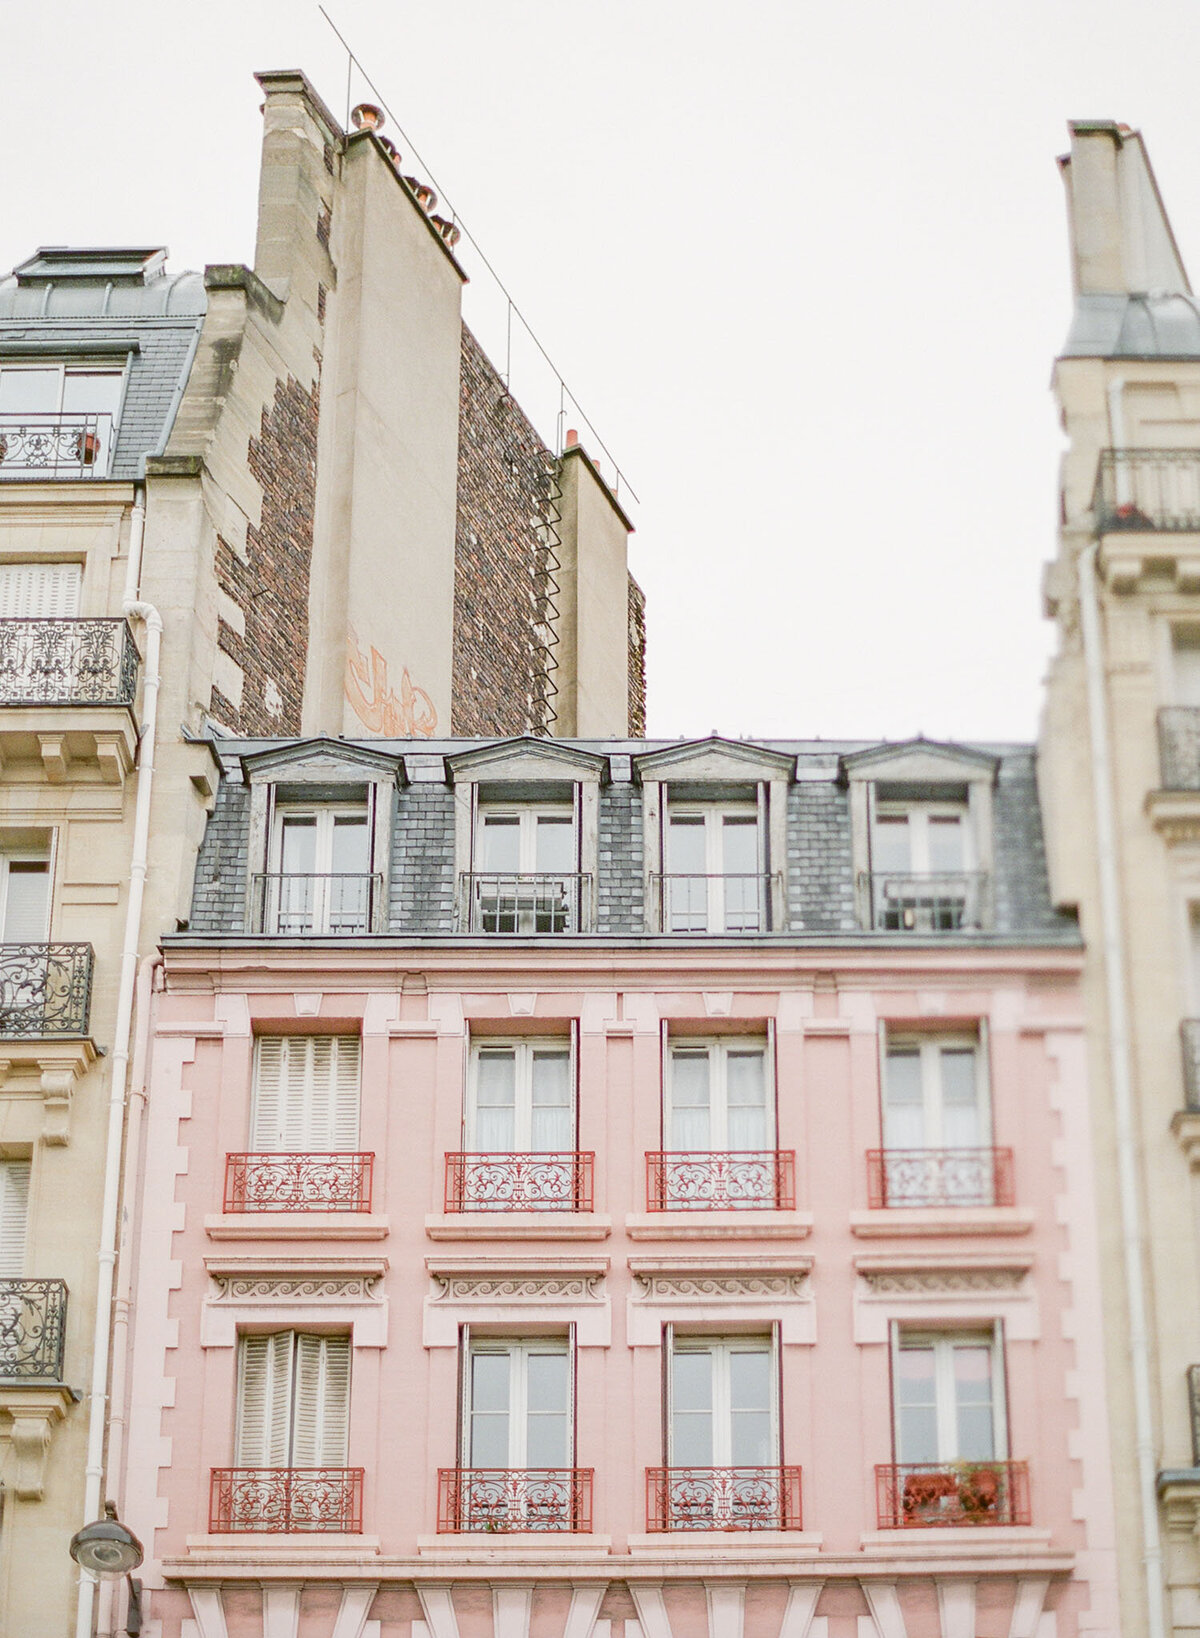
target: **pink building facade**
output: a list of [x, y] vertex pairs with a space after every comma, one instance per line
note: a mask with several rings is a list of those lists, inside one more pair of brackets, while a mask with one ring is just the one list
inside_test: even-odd
[[221, 787], [200, 858], [191, 926], [166, 942], [153, 984], [129, 1233], [128, 1319], [116, 1336], [119, 1512], [145, 1543], [146, 1630], [163, 1638], [1064, 1638], [1119, 1632], [1077, 934], [1049, 908], [1027, 749], [813, 744], [314, 743], [220, 741]]

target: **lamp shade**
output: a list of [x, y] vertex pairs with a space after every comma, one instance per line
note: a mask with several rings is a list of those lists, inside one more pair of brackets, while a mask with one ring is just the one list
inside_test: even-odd
[[85, 1570], [100, 1577], [118, 1577], [128, 1574], [142, 1563], [144, 1554], [140, 1541], [114, 1515], [85, 1526], [72, 1538], [69, 1549], [72, 1558]]

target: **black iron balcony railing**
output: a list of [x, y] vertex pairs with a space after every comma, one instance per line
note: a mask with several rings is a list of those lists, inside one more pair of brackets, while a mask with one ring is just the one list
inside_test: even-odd
[[1200, 791], [1200, 707], [1174, 706], [1160, 709], [1158, 713], [1158, 728], [1161, 786], [1164, 790], [1187, 791]]
[[1200, 1113], [1200, 1019], [1187, 1019], [1182, 1021], [1180, 1028], [1181, 1033], [1182, 1064], [1184, 1088], [1184, 1107], [1189, 1112]]
[[1200, 531], [1200, 449], [1153, 448], [1149, 449], [1106, 449], [1101, 451], [1093, 498], [1097, 534], [1118, 531]]
[[733, 1531], [754, 1530], [798, 1530], [802, 1527], [801, 1470], [798, 1466], [737, 1466], [729, 1467], [668, 1467], [647, 1469], [647, 1527], [650, 1532], [697, 1530]]
[[320, 874], [277, 872], [252, 875], [251, 932], [277, 936], [351, 936], [383, 932], [385, 910], [382, 875], [366, 873], [338, 873]]
[[665, 933], [741, 934], [766, 932], [770, 925], [769, 905], [772, 876], [765, 873], [704, 874], [668, 872], [654, 876], [661, 927]]
[[471, 873], [460, 876], [460, 924], [465, 932], [493, 934], [554, 934], [585, 932], [590, 925], [591, 875], [586, 873]]
[[451, 1152], [446, 1155], [445, 1208], [447, 1213], [482, 1211], [592, 1211], [593, 1203], [594, 1152], [565, 1151], [561, 1152]]
[[878, 1523], [880, 1529], [991, 1525], [1029, 1525], [1030, 1519], [1028, 1468], [1025, 1462], [988, 1460], [984, 1461], [893, 1465], [881, 1465], [876, 1467]]
[[439, 1470], [437, 1529], [439, 1533], [548, 1531], [591, 1532], [592, 1526], [593, 1469], [574, 1468], [542, 1469], [481, 1469], [451, 1468]]
[[989, 883], [987, 872], [944, 872], [924, 874], [887, 872], [862, 873], [859, 879], [866, 896], [870, 928], [876, 931], [930, 933], [979, 930], [985, 925]]
[[373, 1152], [240, 1152], [227, 1154], [224, 1205], [225, 1212], [293, 1212], [316, 1211], [370, 1212], [374, 1157]]
[[106, 476], [113, 439], [113, 415], [105, 413], [30, 413], [7, 412], [0, 414], [0, 478], [25, 479], [100, 479]]
[[132, 706], [136, 695], [139, 655], [127, 622], [121, 618], [71, 618], [56, 619], [0, 618], [0, 706], [58, 705], [63, 706]]
[[0, 1038], [37, 1039], [51, 1037], [83, 1037], [88, 1034], [94, 950], [90, 944], [41, 943], [0, 944]]
[[26, 1383], [59, 1383], [63, 1381], [63, 1360], [68, 1290], [62, 1279], [0, 1279], [0, 1381]]
[[362, 1533], [363, 1468], [243, 1468], [212, 1469], [211, 1475], [209, 1532], [214, 1533], [254, 1532], [273, 1533], [324, 1532]]
[[930, 1207], [1011, 1206], [1014, 1202], [1013, 1151], [1008, 1148], [875, 1149], [868, 1152], [868, 1196], [871, 1209], [894, 1207]]
[[647, 1153], [647, 1207], [649, 1211], [756, 1209], [792, 1210], [795, 1206], [795, 1151], [764, 1150], [760, 1151], [684, 1151]]

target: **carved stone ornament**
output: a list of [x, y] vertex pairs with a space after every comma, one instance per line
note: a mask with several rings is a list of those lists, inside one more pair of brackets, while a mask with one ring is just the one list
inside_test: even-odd
[[264, 1276], [222, 1274], [213, 1276], [220, 1289], [218, 1300], [239, 1301], [377, 1300], [380, 1274], [362, 1274], [311, 1276]]
[[434, 1301], [470, 1301], [489, 1302], [514, 1301], [578, 1301], [601, 1302], [604, 1274], [596, 1272], [540, 1275], [491, 1273], [432, 1273], [438, 1290]]
[[641, 1298], [650, 1301], [704, 1301], [714, 1299], [745, 1298], [784, 1300], [800, 1298], [805, 1295], [808, 1274], [801, 1272], [784, 1272], [708, 1273], [698, 1272], [676, 1273], [639, 1272], [634, 1276]]
[[1015, 1292], [1020, 1288], [1027, 1270], [1019, 1268], [980, 1268], [964, 1269], [947, 1268], [916, 1270], [860, 1271], [861, 1276], [873, 1294], [938, 1295]]

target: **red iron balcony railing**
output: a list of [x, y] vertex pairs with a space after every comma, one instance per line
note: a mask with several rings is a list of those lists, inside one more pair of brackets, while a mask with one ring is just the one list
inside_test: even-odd
[[445, 1212], [503, 1211], [589, 1211], [593, 1210], [594, 1152], [586, 1151], [504, 1153], [454, 1152], [446, 1154]]
[[224, 1468], [211, 1470], [209, 1533], [261, 1532], [274, 1533], [331, 1532], [354, 1534], [362, 1532], [362, 1494], [364, 1470], [360, 1468]]
[[1030, 1519], [1028, 1468], [1025, 1462], [990, 1460], [936, 1464], [879, 1465], [876, 1469], [879, 1528], [934, 1527], [966, 1527], [980, 1525], [1029, 1525]]
[[1015, 1203], [1013, 1152], [1010, 1148], [874, 1149], [867, 1152], [869, 1204], [872, 1209], [891, 1207], [933, 1207], [1010, 1206]]
[[795, 1151], [766, 1150], [762, 1151], [733, 1151], [647, 1152], [647, 1207], [649, 1211], [751, 1209], [792, 1210], [795, 1205]]
[[453, 1468], [439, 1470], [438, 1533], [540, 1531], [592, 1532], [593, 1469], [572, 1468], [550, 1469], [479, 1469]]
[[647, 1529], [652, 1532], [692, 1530], [797, 1530], [801, 1528], [801, 1468], [797, 1466], [741, 1466], [702, 1468], [669, 1467], [647, 1469]]
[[374, 1153], [281, 1153], [259, 1152], [227, 1154], [224, 1205], [225, 1212], [284, 1212], [329, 1211], [369, 1212], [371, 1207]]

